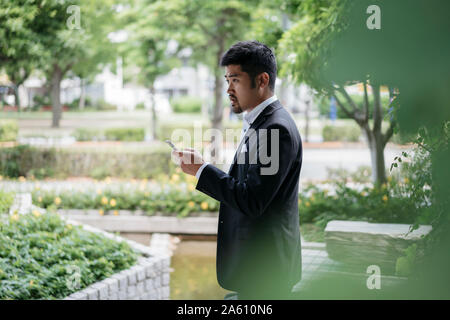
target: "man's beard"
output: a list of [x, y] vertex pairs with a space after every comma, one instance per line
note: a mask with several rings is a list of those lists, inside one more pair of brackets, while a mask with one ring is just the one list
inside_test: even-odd
[[231, 106], [233, 113], [238, 114], [242, 113], [243, 111], [239, 105], [231, 105]]
[[233, 101], [229, 101], [231, 102], [231, 106], [232, 110], [235, 114], [239, 114], [243, 112], [243, 111], [237, 100], [238, 99], [234, 96], [232, 96], [234, 99], [234, 104], [233, 106]]

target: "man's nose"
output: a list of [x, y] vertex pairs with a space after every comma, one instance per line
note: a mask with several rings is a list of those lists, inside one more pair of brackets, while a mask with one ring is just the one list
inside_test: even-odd
[[234, 89], [231, 82], [228, 84], [228, 86], [227, 93], [230, 94], [230, 93], [234, 93]]

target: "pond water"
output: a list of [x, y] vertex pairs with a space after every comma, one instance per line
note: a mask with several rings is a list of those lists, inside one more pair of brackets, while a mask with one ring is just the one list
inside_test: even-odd
[[218, 285], [216, 277], [216, 241], [204, 241], [182, 240], [177, 246], [171, 261], [171, 267], [173, 270], [170, 281], [171, 300], [183, 299], [192, 300], [205, 299], [203, 300], [215, 299], [222, 300], [229, 291], [225, 290]]
[[[187, 236], [179, 236], [181, 241], [177, 244], [175, 249], [171, 258], [170, 291], [170, 300], [179, 300], [183, 299], [188, 300], [223, 300], [224, 296], [230, 292], [220, 287], [217, 281], [216, 274], [216, 242], [215, 237], [195, 236], [185, 237]], [[124, 233], [120, 233], [120, 235], [131, 240], [147, 245], [150, 244], [151, 234]]]

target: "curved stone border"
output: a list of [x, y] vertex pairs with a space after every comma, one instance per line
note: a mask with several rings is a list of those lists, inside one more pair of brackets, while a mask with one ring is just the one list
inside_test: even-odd
[[142, 253], [143, 257], [139, 257], [137, 265], [113, 275], [111, 277], [95, 283], [80, 291], [74, 293], [63, 300], [168, 300], [170, 297], [170, 259], [171, 253], [163, 248], [169, 248], [168, 244], [164, 245], [160, 244], [157, 248], [145, 246], [134, 241], [123, 238], [73, 220], [66, 219], [67, 223], [75, 225], [81, 225], [84, 230], [101, 234], [111, 239], [118, 241], [125, 241], [134, 249]]
[[73, 210], [68, 214], [66, 210], [57, 210], [60, 215], [69, 219], [79, 221], [79, 222], [112, 232], [148, 233], [161, 233], [184, 234], [194, 234], [217, 235], [218, 215], [214, 217], [188, 217], [182, 218], [163, 216], [148, 216], [126, 215], [121, 215], [119, 211], [119, 216], [109, 215], [100, 216], [97, 209], [92, 215], [90, 209], [87, 214], [83, 213], [73, 214]]

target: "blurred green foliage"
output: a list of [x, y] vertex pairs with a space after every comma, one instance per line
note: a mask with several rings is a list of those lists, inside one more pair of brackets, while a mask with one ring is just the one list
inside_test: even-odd
[[0, 148], [0, 175], [7, 177], [27, 177], [42, 178], [47, 177], [64, 178], [70, 176], [90, 176], [101, 178], [106, 176], [128, 178], [149, 178], [174, 170], [175, 165], [171, 160], [170, 150], [163, 146], [152, 148], [123, 149], [119, 147], [103, 148], [96, 147], [90, 148], [41, 148], [22, 145], [16, 147]]
[[361, 135], [361, 129], [357, 125], [339, 126], [325, 125], [322, 129], [322, 135], [323, 141], [340, 141], [359, 142]]
[[182, 97], [175, 98], [170, 101], [170, 103], [174, 112], [183, 113], [200, 113], [201, 111], [202, 104], [202, 100], [196, 97], [184, 96]]
[[9, 141], [16, 141], [19, 129], [17, 122], [18, 121], [12, 120], [0, 120], [0, 142]]
[[8, 213], [9, 209], [12, 204], [14, 200], [15, 193], [11, 192], [7, 192], [3, 190], [0, 190], [0, 214], [7, 213]]

